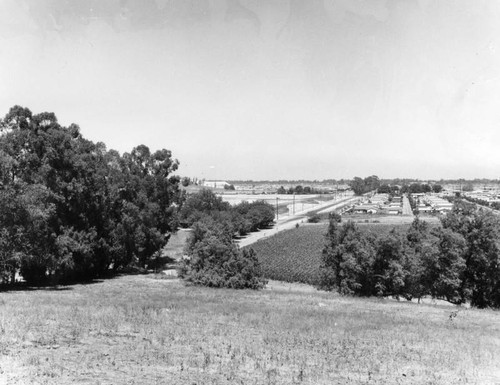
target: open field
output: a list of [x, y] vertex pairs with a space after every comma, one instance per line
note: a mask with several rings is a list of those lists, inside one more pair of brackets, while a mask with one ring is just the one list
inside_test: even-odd
[[[258, 200], [263, 200], [271, 204], [275, 205], [277, 200], [280, 205], [293, 204], [294, 196], [289, 194], [247, 194], [231, 193], [229, 194], [222, 194], [220, 195], [223, 200], [229, 202], [232, 206], [240, 203], [243, 201], [252, 202]], [[320, 200], [329, 200], [333, 199], [333, 195], [307, 194], [303, 194], [301, 195], [295, 195], [295, 201], [296, 203], [309, 202], [316, 202]]]
[[343, 298], [339, 296], [271, 283], [270, 288], [260, 292], [210, 289], [186, 286], [178, 280], [156, 279], [152, 276], [126, 276], [92, 284], [61, 287], [57, 290], [40, 290], [0, 293], [0, 348], [0, 384], [316, 384], [492, 384], [500, 382], [500, 319], [498, 312], [462, 309], [453, 317], [454, 308], [370, 299]]
[[[414, 216], [393, 215], [379, 214], [350, 214], [346, 213], [342, 216], [344, 221], [351, 220], [358, 224], [367, 223], [379, 224], [398, 225], [411, 224], [415, 218]], [[435, 216], [419, 216], [421, 220], [423, 220], [432, 224], [439, 224], [440, 222], [439, 217]]]

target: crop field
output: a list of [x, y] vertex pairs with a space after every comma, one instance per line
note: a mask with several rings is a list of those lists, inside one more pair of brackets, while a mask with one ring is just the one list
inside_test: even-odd
[[318, 224], [316, 225], [304, 225], [297, 228], [281, 232], [269, 238], [261, 240], [251, 246], [256, 252], [262, 267], [264, 274], [267, 278], [272, 279], [289, 282], [297, 282], [313, 284], [317, 282], [319, 270], [321, 262], [321, 256], [325, 241], [324, 236], [328, 226], [327, 224]]
[[323, 224], [315, 225], [304, 225], [297, 228], [280, 232], [273, 236], [259, 241], [249, 246], [254, 249], [261, 264], [264, 274], [267, 278], [289, 282], [299, 282], [311, 284], [316, 283], [321, 261], [321, 256], [327, 225]]
[[[325, 236], [328, 226], [325, 222], [318, 224], [306, 224], [294, 229], [281, 232], [271, 237], [259, 241], [249, 246], [255, 250], [261, 264], [264, 274], [267, 278], [289, 282], [298, 282], [311, 284], [315, 284], [317, 281], [321, 260], [322, 251], [325, 243]], [[405, 232], [409, 224], [398, 225], [378, 223], [357, 223], [358, 227], [363, 231], [370, 232], [377, 234], [386, 234], [394, 228]]]
[[378, 299], [364, 299], [340, 297], [331, 293], [294, 291], [294, 284], [287, 289], [271, 287], [262, 291], [240, 291], [186, 286], [178, 279], [159, 279], [159, 275], [138, 275], [121, 277], [91, 284], [60, 287], [55, 290], [41, 289], [0, 293], [0, 384], [18, 385], [43, 384], [174, 384], [178, 385], [207, 384], [254, 384], [259, 385], [306, 384], [311, 385], [334, 384], [494, 384], [500, 382], [500, 319], [497, 312], [403, 303]]

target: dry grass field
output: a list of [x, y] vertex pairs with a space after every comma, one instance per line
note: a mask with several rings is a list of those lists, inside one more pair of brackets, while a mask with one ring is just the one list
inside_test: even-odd
[[176, 279], [160, 279], [158, 275], [121, 277], [91, 284], [60, 287], [56, 290], [13, 291], [0, 293], [0, 384], [335, 384], [500, 384], [500, 314], [494, 311], [462, 309], [371, 299], [344, 298], [332, 294], [301, 289], [305, 286], [271, 283], [269, 288], [260, 292], [250, 291], [217, 290], [186, 286]]

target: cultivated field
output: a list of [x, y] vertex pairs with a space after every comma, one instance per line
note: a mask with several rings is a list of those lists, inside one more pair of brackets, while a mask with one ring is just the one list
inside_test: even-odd
[[178, 280], [156, 279], [152, 276], [127, 276], [92, 284], [61, 287], [57, 290], [40, 290], [0, 293], [0, 384], [316, 384], [492, 384], [500, 382], [500, 318], [498, 312], [462, 309], [370, 299], [344, 298], [328, 293], [296, 290], [294, 285], [271, 284], [271, 288], [258, 292], [187, 287]]
[[[318, 224], [303, 224], [298, 227], [278, 233], [268, 238], [263, 239], [249, 246], [255, 250], [261, 264], [264, 274], [267, 278], [289, 282], [299, 282], [311, 284], [316, 284], [321, 262], [321, 256], [325, 241], [325, 236], [328, 226], [327, 222]], [[365, 223], [364, 220], [359, 220], [358, 226], [361, 230], [378, 234], [387, 233], [395, 228], [405, 232], [408, 228], [410, 223], [385, 221], [381, 223]], [[386, 217], [391, 220], [394, 217]]]
[[304, 225], [278, 233], [268, 238], [259, 241], [249, 246], [255, 250], [265, 276], [270, 279], [279, 280], [289, 282], [299, 282], [311, 284], [315, 284], [317, 281], [321, 260], [321, 255], [324, 243], [324, 236], [328, 225], [323, 224], [310, 224]]

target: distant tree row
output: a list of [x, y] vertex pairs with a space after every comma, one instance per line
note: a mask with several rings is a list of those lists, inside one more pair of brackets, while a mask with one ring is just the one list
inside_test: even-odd
[[387, 235], [376, 235], [361, 231], [352, 221], [341, 225], [335, 220], [330, 221], [323, 257], [323, 263], [321, 271], [320, 288], [328, 290], [335, 290], [342, 294], [362, 296], [389, 296], [402, 297], [407, 299], [418, 298], [428, 295], [457, 304], [461, 304], [470, 301], [472, 306], [483, 308], [487, 307], [500, 308], [500, 219], [492, 213], [477, 208], [472, 204], [462, 201], [457, 201], [452, 211], [441, 219], [442, 225], [431, 227], [417, 218], [406, 233], [393, 230]]
[[428, 193], [432, 192], [437, 193], [441, 192], [444, 188], [438, 184], [429, 185], [431, 184], [411, 183], [413, 184], [403, 184], [401, 187], [398, 185], [382, 184], [377, 190], [378, 193], [394, 194], [399, 193], [405, 194], [408, 193], [414, 194], [419, 193]]
[[417, 183], [413, 183], [409, 185], [404, 185], [401, 189], [401, 193], [408, 193], [413, 194], [424, 193], [428, 193], [432, 192], [437, 193], [441, 192], [443, 189], [442, 185], [436, 184], [432, 185], [424, 183], [424, 184]]
[[0, 281], [4, 283], [13, 282], [18, 271], [29, 284], [39, 284], [87, 280], [104, 275], [110, 270], [132, 265], [146, 267], [168, 241], [168, 234], [176, 229], [178, 224], [176, 208], [183, 202], [179, 188], [180, 178], [172, 175], [179, 165], [169, 150], [161, 150], [151, 153], [148, 147], [141, 145], [122, 155], [113, 150], [107, 150], [104, 144], [92, 142], [83, 138], [77, 125], [61, 126], [53, 113], [33, 114], [28, 108], [14, 106], [0, 122]]
[[369, 192], [376, 191], [380, 186], [380, 181], [377, 176], [373, 175], [365, 178], [356, 177], [351, 181], [350, 186], [353, 191], [356, 195], [362, 195]]
[[389, 194], [393, 195], [398, 193], [399, 191], [399, 186], [395, 185], [383, 184], [377, 189], [377, 193], [382, 194]]
[[324, 194], [328, 192], [324, 189], [319, 189], [308, 186], [307, 186], [298, 185], [294, 187], [290, 187], [287, 189], [282, 186], [277, 190], [277, 194], [295, 194], [299, 195], [306, 194]]

